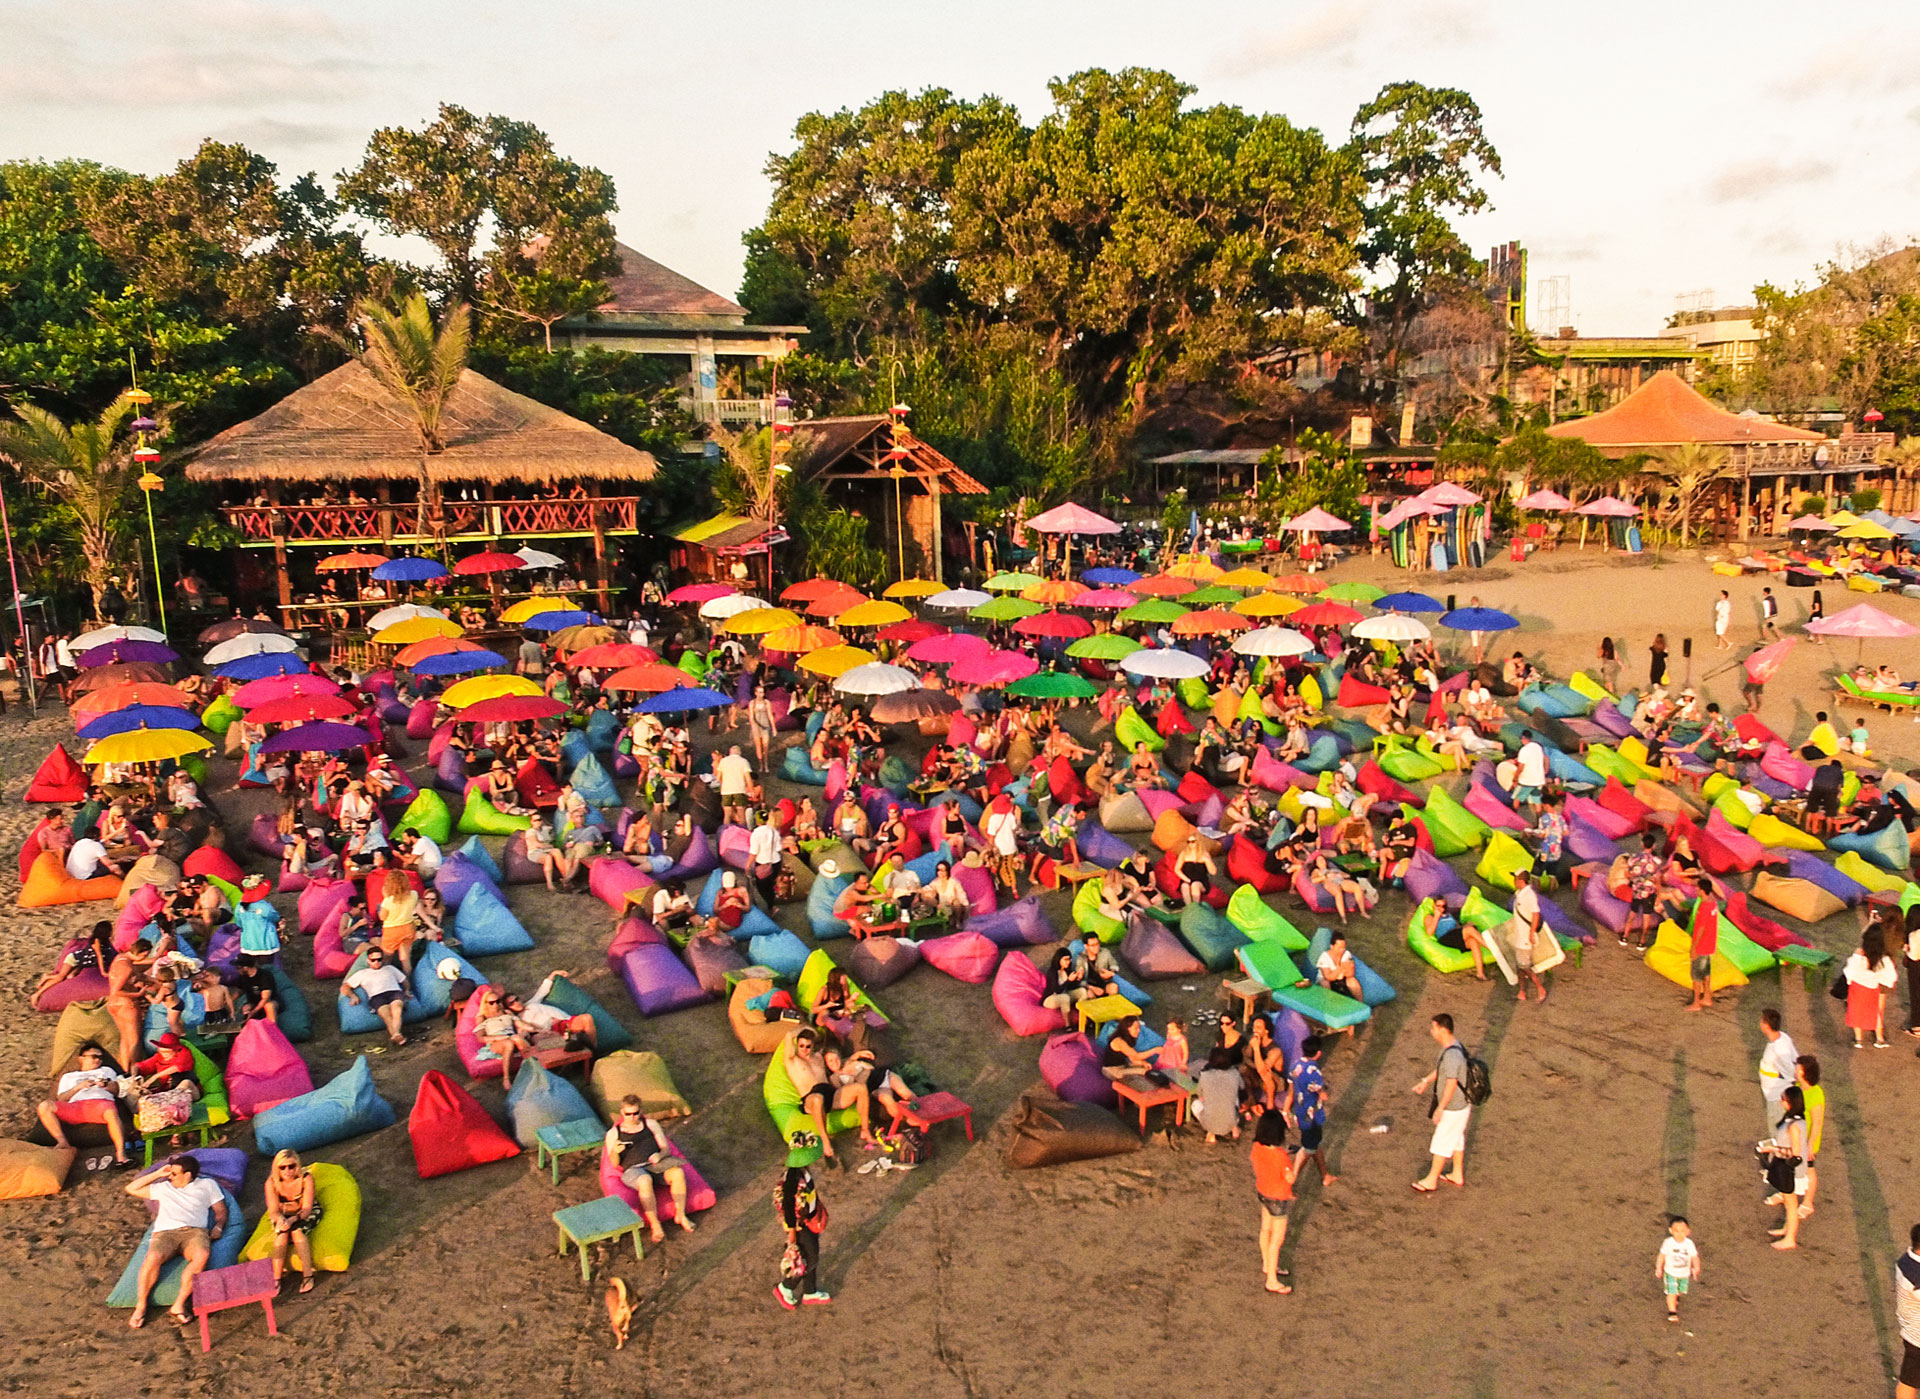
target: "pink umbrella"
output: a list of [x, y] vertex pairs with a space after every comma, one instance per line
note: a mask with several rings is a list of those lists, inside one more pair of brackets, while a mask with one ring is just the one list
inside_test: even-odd
[[925, 638], [910, 645], [905, 653], [906, 658], [926, 663], [947, 664], [986, 654], [992, 649], [989, 642], [983, 637], [972, 633], [954, 632]]
[[1540, 489], [1522, 497], [1517, 503], [1517, 507], [1521, 509], [1559, 512], [1572, 509], [1572, 502], [1567, 498], [1549, 489]]
[[1744, 663], [1747, 674], [1755, 683], [1764, 684], [1778, 671], [1788, 653], [1797, 643], [1798, 638], [1787, 637], [1761, 648], [1745, 658]]
[[278, 699], [340, 694], [340, 686], [330, 679], [316, 674], [305, 673], [268, 677], [252, 681], [240, 687], [233, 695], [235, 703], [244, 710]]
[[739, 590], [730, 584], [712, 582], [686, 585], [675, 589], [667, 595], [666, 601], [673, 604], [702, 603], [735, 593]]
[[1045, 533], [1066, 534], [1110, 534], [1119, 532], [1121, 528], [1119, 524], [1076, 503], [1069, 502], [1025, 521], [1025, 528]]
[[1392, 530], [1408, 520], [1418, 516], [1431, 516], [1444, 513], [1447, 508], [1417, 496], [1400, 502], [1375, 521], [1375, 529]]
[[1134, 605], [1140, 599], [1134, 594], [1123, 590], [1110, 588], [1092, 590], [1081, 594], [1073, 600], [1072, 606], [1104, 610], [1120, 610]]
[[1804, 630], [1818, 635], [1851, 637], [1865, 639], [1891, 639], [1911, 637], [1920, 634], [1920, 630], [1866, 603], [1860, 603], [1832, 617], [1826, 617], [1807, 624]]
[[1575, 513], [1588, 516], [1615, 518], [1628, 518], [1640, 514], [1639, 508], [1612, 496], [1608, 495], [1577, 508]]
[[1786, 527], [1789, 531], [1806, 531], [1829, 532], [1837, 530], [1838, 526], [1818, 516], [1806, 514], [1789, 521]]
[[1350, 528], [1349, 524], [1317, 506], [1289, 520], [1281, 527], [1286, 530], [1307, 533], [1315, 533], [1344, 530]]
[[1083, 618], [1056, 612], [1043, 612], [1017, 620], [1012, 627], [1013, 632], [1026, 636], [1075, 639], [1091, 635], [1093, 631], [1092, 624]]
[[997, 686], [1007, 684], [1038, 672], [1038, 664], [1035, 659], [1021, 652], [1005, 650], [992, 650], [958, 662], [948, 671], [949, 679], [955, 683], [979, 686]]
[[1475, 504], [1482, 498], [1473, 491], [1453, 483], [1441, 482], [1420, 493], [1420, 497], [1434, 504], [1449, 508]]

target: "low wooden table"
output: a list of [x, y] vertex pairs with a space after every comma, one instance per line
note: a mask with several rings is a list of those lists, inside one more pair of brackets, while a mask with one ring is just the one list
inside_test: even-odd
[[550, 1163], [553, 1184], [557, 1186], [561, 1157], [599, 1148], [605, 1139], [605, 1132], [597, 1118], [583, 1118], [542, 1126], [536, 1131], [536, 1170]]
[[644, 1218], [618, 1196], [606, 1196], [557, 1211], [552, 1216], [559, 1230], [559, 1251], [563, 1257], [568, 1253], [570, 1242], [578, 1247], [583, 1283], [591, 1281], [590, 1244], [631, 1235], [636, 1259], [644, 1259], [641, 1232], [645, 1225]]
[[1113, 1085], [1116, 1093], [1123, 1101], [1136, 1105], [1139, 1110], [1140, 1129], [1143, 1140], [1147, 1134], [1147, 1115], [1150, 1108], [1157, 1106], [1173, 1106], [1175, 1114], [1175, 1126], [1184, 1124], [1189, 1093], [1186, 1089], [1173, 1085], [1162, 1087], [1142, 1078], [1116, 1080]]
[[[924, 1095], [917, 1100], [915, 1115], [929, 1128], [949, 1120], [962, 1119], [968, 1142], [973, 1140], [970, 1105], [949, 1093], [942, 1091]], [[888, 1137], [897, 1135], [900, 1125], [905, 1119], [904, 1113], [896, 1113], [888, 1131]]]
[[1260, 1004], [1270, 996], [1270, 989], [1262, 982], [1252, 977], [1245, 977], [1238, 980], [1224, 979], [1221, 984], [1223, 997], [1239, 1007], [1242, 1024], [1250, 1022]]
[[215, 1312], [257, 1303], [263, 1307], [270, 1336], [278, 1334], [273, 1302], [277, 1287], [271, 1261], [262, 1259], [223, 1268], [204, 1271], [195, 1278], [190, 1300], [198, 1321], [203, 1353], [211, 1350], [211, 1337], [208, 1317]]
[[1809, 991], [1817, 990], [1822, 973], [1835, 961], [1833, 953], [1789, 943], [1774, 954], [1782, 970], [1784, 980], [1784, 966], [1791, 964], [1802, 969], [1804, 987]]
[[561, 1072], [570, 1067], [591, 1063], [594, 1054], [589, 1050], [569, 1050], [562, 1048], [534, 1051], [533, 1057], [551, 1072]]
[[1101, 997], [1084, 999], [1076, 1003], [1078, 1031], [1084, 1033], [1090, 1024], [1096, 1027], [1110, 1021], [1118, 1021], [1140, 1013], [1140, 1008], [1124, 996], [1116, 993]]

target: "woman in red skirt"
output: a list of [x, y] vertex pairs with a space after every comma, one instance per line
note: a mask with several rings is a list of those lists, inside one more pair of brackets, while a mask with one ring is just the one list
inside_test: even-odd
[[1898, 964], [1887, 954], [1885, 927], [1881, 918], [1877, 915], [1863, 931], [1859, 949], [1848, 959], [1843, 972], [1847, 985], [1846, 1024], [1852, 1032], [1855, 1049], [1864, 1047], [1864, 1035], [1871, 1030], [1876, 1048], [1889, 1047], [1884, 1035], [1884, 1005], [1898, 981]]

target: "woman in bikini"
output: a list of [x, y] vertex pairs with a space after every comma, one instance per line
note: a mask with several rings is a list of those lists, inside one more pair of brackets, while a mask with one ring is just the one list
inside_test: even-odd
[[272, 1228], [271, 1261], [277, 1294], [291, 1250], [303, 1278], [297, 1292], [308, 1293], [316, 1286], [311, 1236], [322, 1215], [312, 1174], [292, 1149], [276, 1152], [264, 1189], [266, 1215]]

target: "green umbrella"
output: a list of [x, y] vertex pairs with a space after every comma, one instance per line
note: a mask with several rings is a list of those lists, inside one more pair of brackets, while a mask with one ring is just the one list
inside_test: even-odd
[[1322, 599], [1353, 603], [1370, 604], [1387, 594], [1385, 589], [1366, 582], [1349, 581], [1331, 585], [1319, 595]]
[[1145, 600], [1118, 613], [1116, 620], [1121, 623], [1140, 622], [1153, 624], [1170, 623], [1187, 613], [1190, 609], [1169, 600], [1156, 598]]
[[1007, 686], [1005, 693], [1011, 696], [1026, 698], [1051, 699], [1092, 698], [1097, 692], [1096, 687], [1081, 676], [1048, 671], [1027, 676]]
[[1181, 605], [1192, 607], [1231, 606], [1243, 600], [1243, 594], [1238, 590], [1217, 585], [1209, 585], [1182, 596], [1179, 600]]
[[1116, 633], [1101, 633], [1078, 640], [1068, 647], [1067, 655], [1076, 659], [1090, 659], [1106, 661], [1119, 660], [1141, 648], [1141, 643]]
[[988, 579], [981, 586], [989, 592], [1016, 593], [1045, 582], [1044, 578], [1024, 572], [1000, 572]]
[[1039, 604], [1014, 597], [1002, 596], [974, 608], [968, 614], [970, 618], [990, 622], [1010, 622], [1047, 610]]

